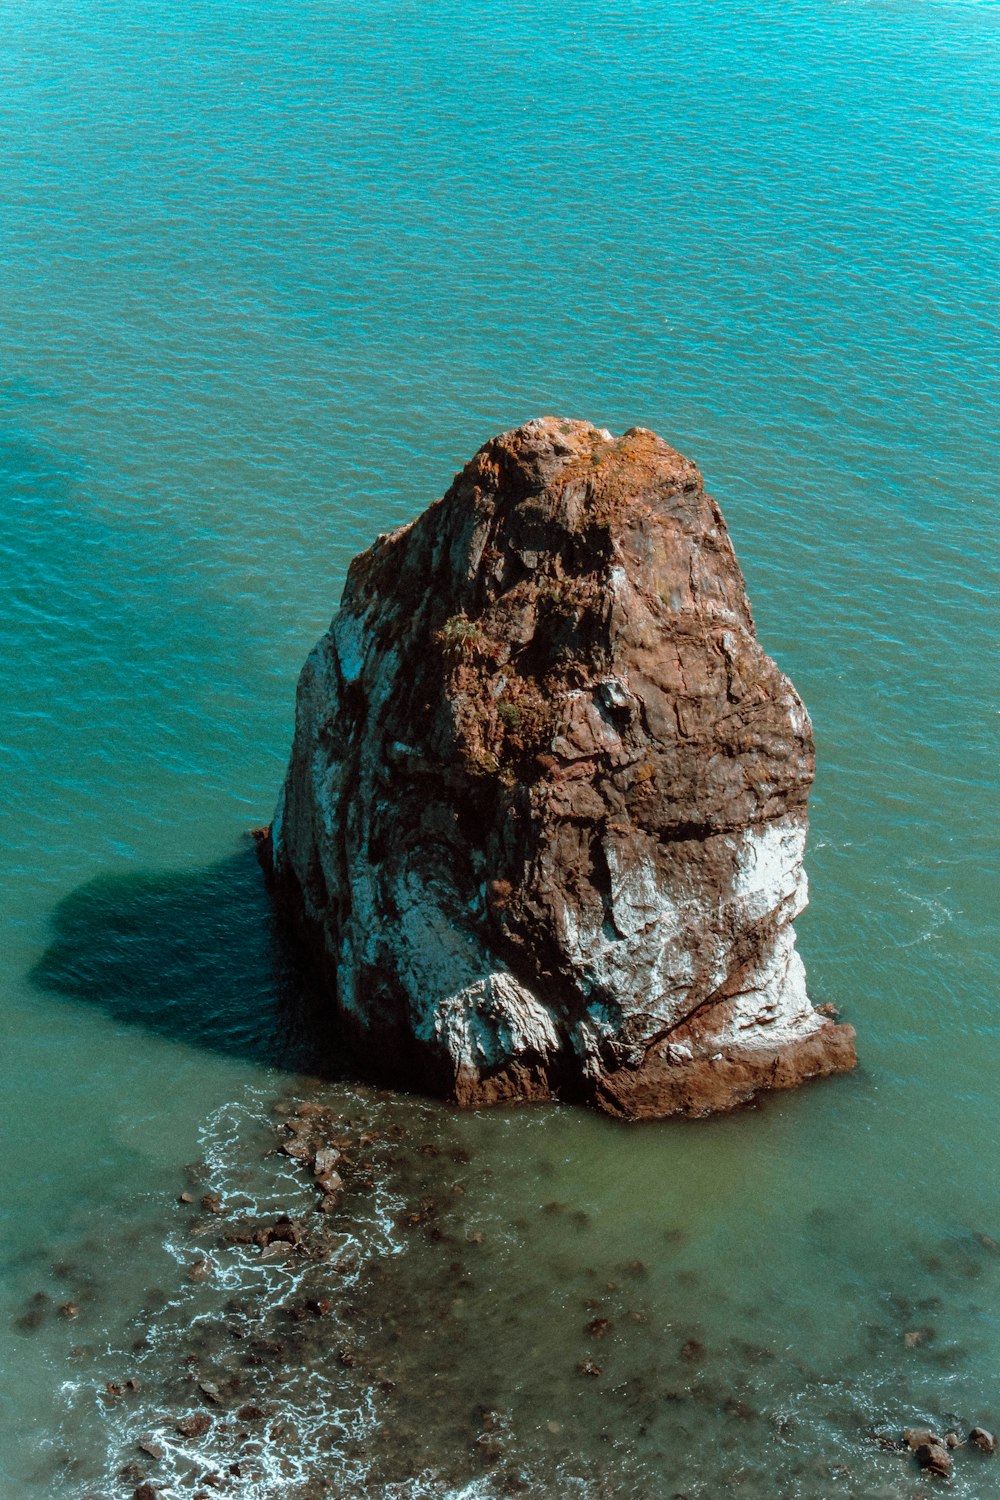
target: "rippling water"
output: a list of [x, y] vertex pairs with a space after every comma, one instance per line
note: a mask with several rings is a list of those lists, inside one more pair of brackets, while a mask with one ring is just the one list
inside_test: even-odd
[[[996, 457], [1000, 18], [997, 6], [921, 0], [650, 0], [643, 4], [268, 0], [24, 0], [0, 12], [0, 471], [6, 890], [0, 981], [2, 1045], [0, 1490], [5, 1498], [131, 1494], [117, 1470], [131, 1460], [193, 1495], [198, 1464], [128, 1451], [170, 1417], [168, 1371], [209, 1369], [239, 1284], [263, 1320], [268, 1302], [240, 1254], [193, 1284], [175, 1199], [188, 1182], [269, 1205], [304, 1191], [263, 1156], [270, 1100], [299, 1097], [320, 1059], [296, 1002], [300, 983], [276, 947], [245, 830], [269, 818], [288, 750], [296, 670], [334, 609], [350, 556], [443, 491], [454, 470], [492, 433], [542, 411], [655, 429], [698, 460], [724, 508], [746, 572], [761, 637], [810, 704], [820, 751], [809, 866], [814, 904], [798, 926], [815, 1000], [837, 1002], [858, 1028], [861, 1071], [720, 1122], [626, 1130], [568, 1108], [457, 1118], [441, 1107], [358, 1092], [346, 1062], [328, 1097], [409, 1143], [383, 1191], [442, 1199], [455, 1185], [452, 1148], [472, 1159], [440, 1242], [402, 1234], [394, 1205], [357, 1204], [364, 1255], [335, 1312], [396, 1388], [394, 1408], [337, 1360], [335, 1332], [298, 1348], [285, 1435], [271, 1438], [264, 1469], [224, 1480], [244, 1500], [331, 1493], [593, 1496], [914, 1497], [927, 1491], [911, 1462], [872, 1439], [915, 1421], [1000, 1424], [996, 792]], [[975, 1500], [1000, 1494], [1000, 1466], [961, 1450], [951, 1492]], [[576, 1371], [593, 1350], [586, 1323], [607, 1316], [598, 1378]], [[117, 1405], [103, 1389], [139, 1361], [143, 1388]], [[496, 1441], [475, 1424], [497, 1411]]]

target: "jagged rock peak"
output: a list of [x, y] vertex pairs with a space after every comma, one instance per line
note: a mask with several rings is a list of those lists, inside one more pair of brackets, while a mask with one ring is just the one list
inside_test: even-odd
[[807, 901], [803, 860], [814, 758], [810, 721], [796, 690], [757, 643], [744, 584], [724, 522], [695, 465], [644, 428], [615, 437], [584, 422], [539, 418], [491, 440], [457, 476], [444, 498], [353, 560], [337, 618], [308, 658], [298, 686], [294, 747], [270, 837], [273, 885], [318, 952], [332, 1004], [386, 1076], [475, 1105], [519, 1098], [573, 1097], [626, 1117], [703, 1113], [854, 1064], [853, 1028], [834, 1024], [810, 1005], [791, 923]]

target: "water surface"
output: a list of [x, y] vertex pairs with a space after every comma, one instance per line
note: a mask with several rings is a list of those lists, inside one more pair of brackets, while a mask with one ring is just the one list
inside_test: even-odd
[[[193, 1294], [208, 1320], [224, 1317], [222, 1288], [188, 1284], [176, 1236], [185, 1165], [267, 1197], [266, 1111], [319, 1065], [296, 1008], [297, 979], [275, 947], [245, 830], [269, 819], [290, 741], [295, 674], [335, 607], [351, 555], [428, 503], [487, 436], [542, 411], [655, 429], [699, 462], [733, 530], [764, 644], [794, 679], [814, 715], [819, 757], [809, 862], [813, 904], [798, 926], [815, 1001], [834, 1000], [858, 1029], [861, 1071], [718, 1123], [625, 1130], [571, 1109], [456, 1119], [440, 1107], [334, 1091], [419, 1136], [438, 1131], [473, 1157], [469, 1213], [489, 1231], [455, 1340], [413, 1300], [437, 1252], [392, 1233], [368, 1247], [391, 1266], [415, 1426], [409, 1491], [501, 1493], [510, 1466], [545, 1494], [915, 1497], [926, 1489], [910, 1463], [870, 1438], [918, 1420], [1000, 1423], [996, 979], [996, 446], [1000, 14], [993, 5], [907, 0], [609, 4], [191, 3], [26, 0], [1, 14], [0, 471], [6, 888], [0, 984], [5, 1145], [0, 1161], [1, 1491], [13, 1497], [128, 1493], [113, 1474], [132, 1435], [97, 1397], [150, 1320], [177, 1352]], [[282, 1495], [404, 1483], [387, 1469], [336, 1470], [328, 1452], [273, 1480]], [[502, 1412], [505, 1456], [469, 1480], [473, 1407]], [[578, 1374], [596, 1284], [614, 1337], [598, 1378]], [[961, 1453], [952, 1492], [979, 1500], [1000, 1492], [1000, 1471]], [[233, 1493], [261, 1500], [272, 1481], [229, 1478]], [[356, 1442], [378, 1444], [375, 1406]]]

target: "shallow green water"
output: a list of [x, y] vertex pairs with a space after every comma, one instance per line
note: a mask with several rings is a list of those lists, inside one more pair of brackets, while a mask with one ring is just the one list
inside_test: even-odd
[[[490, 1233], [486, 1263], [453, 1346], [408, 1323], [398, 1358], [450, 1394], [435, 1407], [417, 1402], [425, 1489], [459, 1469], [459, 1400], [502, 1406], [516, 1460], [546, 1494], [917, 1496], [927, 1488], [908, 1462], [866, 1440], [919, 1418], [1000, 1424], [1000, 1261], [978, 1236], [1000, 1240], [997, 1134], [996, 455], [1000, 13], [990, 4], [650, 0], [649, 4], [170, 3], [26, 0], [0, 14], [0, 299], [0, 463], [5, 890], [2, 971], [0, 1494], [10, 1498], [99, 1492], [113, 1423], [77, 1410], [97, 1350], [128, 1348], [146, 1294], [179, 1276], [167, 1242], [185, 1162], [220, 1150], [229, 1125], [314, 1065], [287, 1003], [297, 986], [275, 951], [245, 830], [269, 818], [287, 754], [297, 668], [334, 609], [350, 556], [443, 491], [453, 472], [489, 434], [543, 411], [656, 429], [699, 462], [728, 516], [765, 645], [794, 679], [815, 718], [819, 757], [809, 863], [813, 904], [798, 927], [815, 1000], [837, 1002], [859, 1031], [860, 1072], [722, 1122], [627, 1131], [567, 1109], [460, 1120], [429, 1109], [493, 1173], [469, 1192]], [[642, 1315], [592, 1382], [577, 1375], [587, 1285], [643, 1260]], [[1000, 1496], [1000, 1470], [960, 1454], [953, 1493]], [[408, 1249], [391, 1262], [411, 1288], [429, 1269]], [[676, 1362], [690, 1338], [704, 1345], [707, 1373]], [[348, 1489], [325, 1454], [311, 1478]], [[500, 1492], [487, 1467], [477, 1493]]]

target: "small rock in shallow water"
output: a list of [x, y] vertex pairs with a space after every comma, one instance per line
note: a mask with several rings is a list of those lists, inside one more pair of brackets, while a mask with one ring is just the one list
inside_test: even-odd
[[997, 1449], [997, 1438], [986, 1429], [977, 1426], [970, 1431], [968, 1441], [982, 1452], [994, 1455]]
[[914, 1452], [920, 1447], [926, 1444], [941, 1444], [941, 1439], [929, 1429], [917, 1427], [912, 1427], [904, 1430], [903, 1441], [910, 1450]]
[[945, 1433], [944, 1442], [949, 1449], [954, 1449], [964, 1445], [957, 1432], [951, 1430]]
[[602, 1373], [602, 1368], [589, 1358], [578, 1363], [577, 1368], [578, 1373], [582, 1375], [594, 1378], [599, 1377]]
[[603, 1317], [599, 1317], [594, 1319], [586, 1325], [585, 1332], [594, 1339], [603, 1339], [609, 1332], [612, 1326], [609, 1319]]
[[144, 1482], [137, 1487], [134, 1491], [133, 1500], [161, 1500], [161, 1491], [148, 1482]]
[[295, 1160], [302, 1161], [307, 1161], [311, 1159], [312, 1155], [311, 1147], [305, 1142], [294, 1137], [282, 1143], [280, 1150], [286, 1155]]
[[945, 1478], [951, 1474], [953, 1466], [953, 1459], [947, 1447], [939, 1441], [924, 1443], [915, 1450], [915, 1457], [920, 1467], [930, 1473]]
[[903, 1336], [906, 1348], [914, 1348], [933, 1340], [935, 1336], [935, 1329], [928, 1327], [919, 1327], [905, 1332]]
[[202, 1436], [212, 1427], [212, 1418], [203, 1412], [197, 1412], [179, 1420], [175, 1425], [176, 1431], [183, 1437], [190, 1439]]
[[320, 1181], [331, 1175], [337, 1176], [336, 1169], [342, 1159], [342, 1153], [329, 1145], [317, 1150], [313, 1163], [314, 1176]]
[[81, 1309], [79, 1304], [72, 1302], [68, 1302], [60, 1306], [59, 1310], [61, 1315], [65, 1318], [70, 1319], [76, 1318], [79, 1314]]
[[152, 1438], [146, 1439], [140, 1439], [137, 1445], [139, 1449], [155, 1460], [160, 1461], [166, 1456], [166, 1449], [158, 1442]]
[[291, 1253], [291, 1248], [287, 1243], [281, 1242], [269, 1242], [262, 1247], [260, 1255], [260, 1260], [273, 1260], [285, 1257]]
[[331, 1107], [322, 1104], [318, 1101], [305, 1101], [298, 1106], [295, 1112], [300, 1118], [320, 1118], [333, 1119], [335, 1114]]
[[287, 1216], [281, 1216], [274, 1224], [256, 1232], [254, 1238], [262, 1249], [273, 1243], [285, 1243], [296, 1247], [303, 1241], [304, 1231], [301, 1223]]
[[218, 1386], [211, 1382], [204, 1381], [198, 1383], [198, 1390], [210, 1401], [218, 1405], [222, 1398]]

